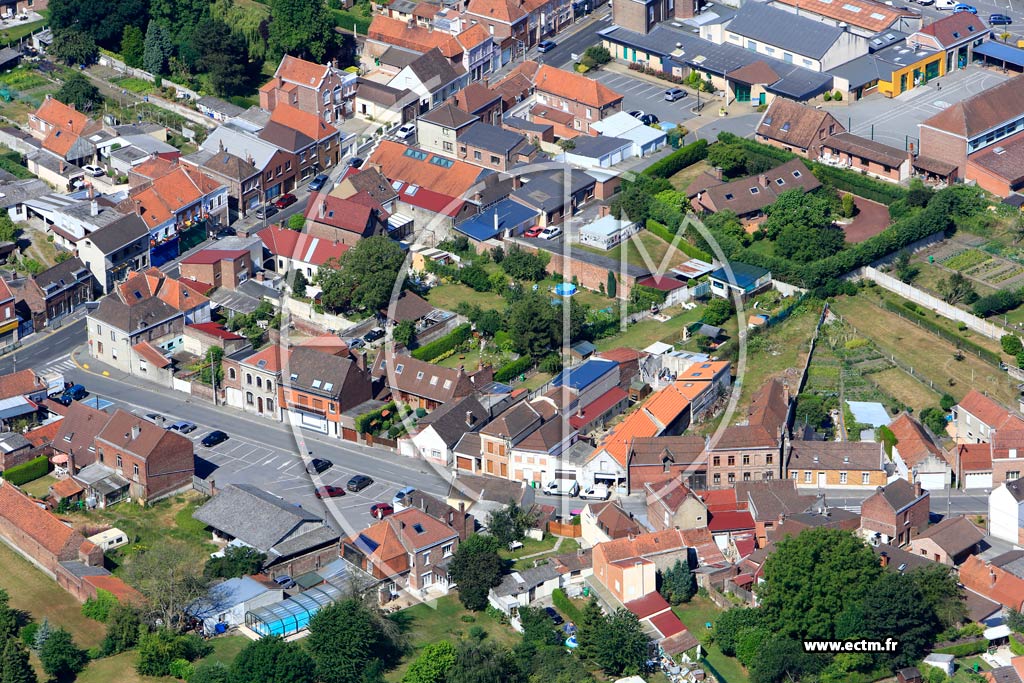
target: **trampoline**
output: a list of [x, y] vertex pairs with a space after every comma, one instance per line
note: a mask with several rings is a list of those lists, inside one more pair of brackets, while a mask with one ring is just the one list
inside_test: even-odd
[[245, 623], [247, 627], [262, 637], [271, 636], [288, 636], [308, 627], [310, 620], [320, 609], [334, 603], [343, 597], [343, 591], [330, 584], [324, 584], [305, 591], [294, 597], [286, 599], [279, 603], [247, 612], [245, 616]]

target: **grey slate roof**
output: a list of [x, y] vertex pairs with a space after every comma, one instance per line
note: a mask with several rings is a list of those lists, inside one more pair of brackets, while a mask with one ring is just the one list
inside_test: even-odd
[[409, 64], [409, 67], [419, 80], [431, 91], [437, 90], [460, 77], [466, 70], [460, 66], [457, 70], [438, 48], [433, 48]]
[[500, 597], [520, 594], [558, 577], [559, 573], [553, 564], [548, 563], [540, 566], [526, 569], [504, 576], [500, 584], [492, 589], [495, 595]]
[[[529, 181], [511, 195], [531, 207], [548, 212], [555, 211], [562, 207], [565, 198], [564, 191], [566, 173], [560, 170], [555, 170], [529, 176]], [[595, 179], [585, 173], [567, 168], [570, 181], [570, 193], [574, 194], [596, 184]]]
[[[469, 395], [459, 400], [445, 403], [439, 408], [430, 413], [419, 421], [420, 426], [431, 426], [449, 448], [454, 447], [466, 432], [478, 429], [484, 424], [488, 416], [488, 412], [480, 403], [474, 395]], [[467, 413], [472, 414], [475, 420], [472, 426], [466, 425]]]
[[624, 148], [631, 147], [633, 143], [630, 140], [603, 135], [598, 136], [577, 136], [574, 141], [576, 146], [569, 152], [570, 154], [592, 158], [598, 158]]
[[458, 137], [460, 143], [505, 155], [527, 141], [524, 135], [482, 122], [478, 122], [473, 124]]
[[726, 27], [729, 32], [790, 51], [796, 54], [816, 58], [824, 56], [845, 31], [841, 28], [833, 26], [763, 4], [754, 2], [745, 4], [735, 17]]
[[156, 297], [148, 297], [129, 306], [125, 303], [114, 293], [103, 298], [91, 317], [101, 321], [114, 328], [123, 332], [131, 332], [148, 327], [154, 324], [177, 317], [182, 317], [182, 313], [175, 308]]
[[286, 382], [289, 386], [330, 396], [339, 396], [350, 372], [357, 372], [356, 366], [351, 359], [328, 354], [314, 348], [299, 346], [292, 350], [288, 369], [290, 374]]
[[[232, 484], [223, 489], [193, 513], [194, 518], [215, 529], [240, 540], [266, 554], [281, 542], [282, 547], [294, 545], [293, 541], [310, 535], [305, 533], [295, 539], [285, 540], [296, 528], [305, 523], [324, 523], [320, 517], [300, 507], [249, 484]], [[337, 538], [338, 534], [328, 529]]]
[[879, 492], [884, 499], [888, 502], [892, 509], [897, 511], [909, 505], [916, 500], [915, 491], [914, 486], [903, 479], [897, 479], [887, 485]]
[[87, 236], [104, 254], [109, 254], [137, 240], [149, 236], [149, 231], [143, 219], [133, 212], [91, 233]]

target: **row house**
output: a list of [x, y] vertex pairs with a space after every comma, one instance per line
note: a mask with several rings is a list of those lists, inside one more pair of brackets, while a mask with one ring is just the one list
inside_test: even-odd
[[215, 288], [223, 287], [232, 291], [255, 274], [257, 265], [253, 262], [251, 252], [247, 249], [205, 249], [186, 257], [179, 263], [180, 278], [208, 284]]
[[991, 535], [1017, 545], [1024, 545], [1024, 481], [1019, 480], [1005, 482], [993, 489], [989, 495], [989, 527]]
[[872, 490], [887, 483], [888, 475], [885, 465], [887, 461], [883, 444], [872, 442], [816, 441], [792, 440], [789, 445], [783, 476], [791, 478], [798, 488], [842, 488]]
[[935, 525], [930, 526], [911, 541], [908, 551], [937, 563], [953, 567], [961, 565], [968, 557], [981, 552], [981, 543], [987, 534], [964, 516], [946, 517]]
[[897, 479], [883, 487], [878, 487], [874, 493], [861, 504], [861, 534], [872, 544], [892, 544], [898, 546], [905, 546], [921, 531], [927, 527], [930, 514], [930, 493], [923, 489], [920, 483], [911, 484], [903, 479]]
[[535, 122], [555, 123], [555, 135], [561, 137], [573, 137], [579, 134], [594, 134], [590, 126], [622, 110], [623, 96], [598, 81], [547, 65], [541, 65], [534, 78], [534, 89], [535, 103], [531, 110], [531, 120]]
[[277, 345], [271, 345], [253, 354], [251, 349], [242, 354], [240, 358], [229, 356], [223, 360], [224, 372], [223, 388], [226, 402], [229, 406], [266, 418], [276, 420], [282, 420], [281, 383], [282, 367], [287, 364], [289, 350]]
[[1012, 431], [1024, 429], [1024, 420], [991, 398], [972, 388], [951, 410], [953, 426], [955, 430], [955, 437], [958, 443], [986, 443], [990, 441], [997, 430], [1007, 430]]
[[522, 134], [479, 121], [475, 115], [468, 114], [451, 102], [442, 105], [419, 117], [417, 123], [418, 143], [423, 149], [453, 157], [481, 167], [505, 172], [517, 164], [532, 162], [538, 151]]
[[892, 447], [892, 460], [897, 476], [913, 483], [919, 483], [928, 490], [935, 490], [949, 487], [951, 482], [952, 469], [943, 450], [939, 447], [922, 423], [907, 413], [902, 413], [887, 426], [895, 438], [895, 443]]
[[449, 100], [455, 107], [468, 114], [476, 117], [479, 121], [493, 125], [500, 125], [504, 108], [501, 95], [482, 82], [472, 82], [462, 90], [458, 92]]
[[764, 112], [756, 128], [754, 137], [758, 142], [783, 149], [811, 159], [818, 159], [822, 154], [822, 145], [828, 137], [845, 131], [845, 127], [829, 112], [802, 104], [785, 98], [775, 97]]
[[243, 186], [244, 202], [243, 211], [253, 210], [259, 206], [295, 189], [299, 183], [299, 159], [295, 153], [281, 148], [259, 137], [261, 126], [234, 119], [212, 130], [200, 147], [201, 151], [212, 152], [226, 151], [244, 160], [259, 171], [259, 180], [250, 180]]
[[696, 435], [680, 435], [676, 436], [644, 437], [634, 438], [629, 445], [627, 457], [627, 493], [643, 491], [645, 486], [673, 480], [680, 480], [695, 488], [701, 489], [706, 488], [707, 466], [706, 442], [704, 438]]
[[959, 568], [959, 582], [967, 589], [997, 603], [1006, 609], [1020, 611], [1024, 608], [1024, 550], [1011, 550], [990, 559], [984, 559], [978, 555], [971, 555]]
[[289, 55], [284, 55], [271, 80], [259, 88], [260, 108], [273, 112], [280, 104], [290, 106], [312, 115], [329, 124], [343, 121], [352, 115], [356, 90], [357, 74], [338, 68], [336, 61], [322, 65]]
[[404, 355], [388, 354], [383, 350], [375, 358], [371, 374], [375, 381], [384, 382], [390, 390], [392, 401], [431, 411], [448, 402], [465, 397], [489, 383], [493, 376], [493, 368], [488, 366], [470, 374], [462, 368], [448, 368], [436, 365]]
[[14, 293], [5, 281], [0, 280], [0, 348], [12, 345], [18, 341], [20, 332], [21, 322], [17, 310], [17, 306]]
[[192, 166], [226, 187], [228, 192], [229, 221], [245, 217], [249, 211], [259, 205], [263, 196], [261, 171], [250, 160], [228, 152], [222, 145], [216, 150], [201, 149], [191, 154], [181, 157], [181, 163]]
[[298, 161], [298, 173], [297, 182], [302, 183], [319, 173], [336, 165], [342, 157], [348, 154], [354, 136], [349, 135], [343, 136], [340, 130], [333, 125], [317, 118], [313, 115], [286, 104], [281, 104], [274, 109], [268, 122], [258, 134], [261, 139], [295, 155]]
[[709, 513], [706, 505], [696, 493], [685, 485], [681, 479], [677, 478], [658, 482], [646, 482], [644, 486], [648, 523], [655, 532], [673, 528], [685, 530], [707, 527], [709, 522]]
[[425, 458], [443, 467], [451, 467], [455, 465], [454, 456], [454, 448], [466, 434], [478, 431], [490, 420], [491, 412], [481, 403], [476, 394], [471, 394], [460, 399], [448, 402], [418, 420], [415, 431], [406, 442], [410, 445], [403, 447], [403, 454]]
[[338, 241], [319, 238], [278, 225], [272, 225], [257, 233], [268, 256], [263, 265], [268, 270], [284, 276], [292, 272], [300, 272], [310, 281], [321, 267], [335, 262], [348, 250], [348, 246]]
[[631, 514], [622, 509], [618, 501], [589, 502], [580, 513], [581, 543], [584, 547], [592, 547], [604, 542], [638, 535], [647, 531]]
[[708, 486], [714, 488], [732, 485], [737, 482], [767, 481], [778, 477], [782, 469], [783, 450], [789, 427], [790, 402], [787, 389], [779, 380], [772, 379], [753, 396], [746, 418], [746, 424], [728, 426], [717, 440], [710, 443], [708, 449]]
[[[310, 196], [304, 215], [307, 235], [334, 242], [349, 248], [354, 247], [361, 239], [389, 234], [388, 212], [367, 193], [358, 193], [348, 198], [339, 197], [333, 191], [316, 193]], [[398, 237], [405, 235], [392, 235]]]
[[[554, 421], [557, 425], [558, 408], [550, 401], [543, 398], [534, 401], [518, 403], [497, 416], [479, 432], [480, 447], [478, 456], [472, 466], [471, 472], [487, 474], [517, 481], [539, 481], [540, 471], [535, 477], [532, 466], [521, 470], [517, 473], [512, 468], [512, 451], [548, 421]], [[546, 452], [545, 442], [554, 441], [556, 446], [561, 445], [560, 433], [549, 434], [549, 439], [535, 439], [536, 443], [526, 447]], [[526, 463], [525, 455], [520, 454], [519, 463]]]
[[[19, 318], [31, 321], [33, 330], [38, 331], [43, 329], [51, 323], [59, 321], [83, 304], [93, 300], [97, 288], [96, 279], [79, 257], [72, 257], [36, 275], [8, 282], [16, 298], [15, 310]], [[2, 328], [0, 328], [0, 344], [2, 344]], [[4, 305], [0, 301], [0, 309]]]
[[138, 214], [132, 213], [121, 217], [78, 240], [75, 245], [75, 250], [79, 258], [92, 275], [101, 293], [108, 294], [112, 292], [118, 283], [123, 282], [131, 273], [147, 270], [150, 266], [150, 231], [145, 221]]
[[[744, 509], [748, 511], [754, 522], [754, 529], [759, 547], [765, 547], [769, 536], [776, 529], [785, 523], [788, 518], [812, 510], [817, 501], [815, 496], [805, 494], [799, 491], [791, 480], [781, 479], [770, 479], [759, 481], [740, 481], [735, 486], [736, 509], [740, 510]], [[712, 523], [716, 513], [711, 511]]]
[[501, 66], [522, 57], [532, 47], [545, 37], [555, 35], [573, 20], [572, 3], [568, 0], [470, 0], [466, 7], [466, 15], [469, 19], [478, 21], [495, 39], [501, 50]]
[[281, 404], [292, 424], [340, 438], [342, 434], [342, 413], [370, 400], [372, 396], [370, 379], [366, 372], [348, 357], [333, 355], [309, 346], [300, 346], [291, 349], [286, 370], [281, 377], [282, 399]]
[[88, 163], [95, 159], [96, 149], [87, 136], [99, 132], [103, 126], [77, 110], [72, 106], [63, 103], [48, 94], [35, 112], [29, 114], [29, 132], [40, 141], [42, 149], [47, 151], [66, 161]]

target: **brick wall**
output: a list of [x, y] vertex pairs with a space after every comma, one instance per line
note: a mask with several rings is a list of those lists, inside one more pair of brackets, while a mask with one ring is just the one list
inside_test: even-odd
[[[546, 269], [548, 273], [560, 274], [571, 280], [574, 275], [577, 279], [580, 286], [593, 291], [598, 291], [607, 284], [608, 269], [554, 252], [548, 252], [551, 257]], [[617, 274], [617, 297], [621, 299], [628, 298], [632, 288], [636, 281], [635, 277], [625, 274]], [[537, 253], [538, 248], [524, 242], [518, 242], [519, 246], [525, 250]]]
[[931, 128], [922, 126], [919, 130], [920, 138], [920, 153], [925, 156], [957, 165], [958, 174], [963, 176], [967, 162], [966, 142], [963, 138], [955, 136], [949, 133]]
[[1006, 178], [968, 161], [966, 168], [966, 179], [976, 181], [981, 188], [1000, 197], [1005, 197], [1012, 193], [1014, 190]]

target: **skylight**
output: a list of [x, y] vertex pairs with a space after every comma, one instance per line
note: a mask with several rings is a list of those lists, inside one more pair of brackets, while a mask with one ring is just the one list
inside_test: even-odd
[[856, 6], [851, 4], [844, 4], [843, 7], [844, 10], [856, 13], [860, 12], [862, 8]]
[[777, 178], [775, 182], [779, 185], [784, 185], [785, 182], [783, 178]]
[[264, 359], [260, 359], [262, 360], [258, 361], [257, 366], [258, 368], [263, 369], [266, 367], [267, 363], [268, 362]]
[[795, 169], [792, 173], [792, 174], [795, 178], [799, 178], [803, 176], [802, 175], [800, 171], [796, 170]]
[[424, 529], [420, 523], [417, 523], [413, 524], [413, 529], [419, 534], [420, 534], [424, 533]]
[[436, 385], [438, 381], [438, 377], [436, 376], [432, 376], [430, 383], [431, 386], [436, 386]]
[[323, 389], [328, 392], [332, 390], [333, 388], [333, 383], [329, 382], [327, 382], [326, 384], [325, 382]]
[[413, 158], [420, 161], [426, 160], [428, 154], [424, 151], [412, 148], [408, 148], [404, 153], [404, 156], [408, 157]]
[[296, 373], [291, 373], [290, 378], [293, 382], [294, 381], [298, 379], [298, 374]]
[[885, 15], [875, 12], [870, 14], [870, 18], [877, 20], [883, 20], [886, 18]]
[[785, 122], [787, 123], [784, 123], [780, 130], [783, 132], [788, 132], [790, 129], [790, 122]]
[[395, 372], [397, 373], [395, 374], [402, 374], [402, 373], [404, 369], [404, 364], [399, 364], [396, 368]]
[[446, 390], [450, 389], [452, 383], [451, 380], [445, 380], [443, 387]]
[[732, 200], [734, 197], [734, 195], [730, 193], [728, 193], [725, 195], [725, 199], [728, 200]]
[[406, 188], [405, 193], [408, 196], [413, 196], [417, 193], [420, 188], [416, 185], [411, 185]]
[[141, 300], [143, 297], [142, 293], [137, 290], [133, 292], [135, 298]]
[[772, 121], [772, 117], [768, 116], [769, 117], [765, 117], [764, 122], [763, 120], [764, 125], [771, 125]]
[[319, 389], [320, 388], [322, 383], [321, 380], [317, 379], [312, 382], [311, 386], [315, 389]]
[[454, 164], [453, 160], [438, 156], [435, 156], [430, 159], [430, 163], [444, 168], [451, 168]]
[[416, 377], [417, 381], [422, 380], [424, 376], [424, 374], [422, 371], [418, 371]]
[[756, 187], [753, 187], [749, 188], [751, 194], [754, 195], [758, 194], [759, 193], [759, 189]]

